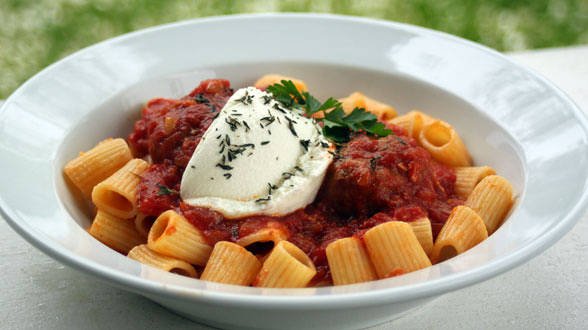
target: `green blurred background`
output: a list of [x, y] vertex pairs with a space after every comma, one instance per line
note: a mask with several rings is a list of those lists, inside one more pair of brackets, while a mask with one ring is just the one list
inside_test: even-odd
[[146, 0], [99, 0], [95, 1], [69, 0], [0, 0], [0, 98], [5, 98], [29, 77], [53, 62], [77, 50], [102, 40], [131, 31], [169, 22], [214, 15], [260, 12], [323, 12], [379, 18], [409, 23], [447, 32], [481, 43], [501, 51], [509, 51], [580, 44], [588, 44], [588, 0], [368, 0], [364, 1], [336, 0], [261, 0], [244, 1], [230, 0], [221, 1], [173, 0], [166, 1]]

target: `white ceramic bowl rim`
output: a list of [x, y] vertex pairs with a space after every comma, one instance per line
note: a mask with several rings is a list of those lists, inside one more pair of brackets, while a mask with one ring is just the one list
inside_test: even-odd
[[[71, 251], [54, 242], [43, 233], [41, 228], [35, 228], [28, 223], [22, 209], [16, 209], [9, 201], [10, 188], [0, 187], [0, 213], [19, 234], [47, 254], [75, 268], [139, 293], [146, 293], [173, 298], [202, 301], [225, 306], [253, 306], [292, 308], [326, 308], [373, 305], [431, 296], [473, 284], [501, 273], [523, 263], [547, 248], [569, 231], [585, 211], [588, 199], [588, 190], [584, 189], [575, 202], [562, 216], [560, 221], [529, 242], [504, 257], [495, 259], [478, 266], [435, 279], [401, 286], [385, 287], [385, 282], [393, 279], [382, 281], [383, 285], [375, 289], [338, 293], [330, 288], [291, 290], [244, 288], [218, 284], [219, 291], [189, 285], [190, 279], [179, 279], [174, 275], [161, 273], [161, 280], [146, 279], [115, 268], [114, 263], [107, 266]], [[280, 20], [296, 21], [308, 23], [317, 22], [369, 26], [375, 29], [397, 30], [442, 41], [473, 52], [466, 56], [481, 55], [491, 58], [505, 68], [516, 70], [548, 90], [577, 122], [581, 129], [577, 132], [579, 141], [587, 141], [588, 123], [582, 111], [560, 90], [548, 81], [537, 74], [518, 66], [502, 54], [474, 43], [446, 34], [403, 24], [370, 19], [320, 14], [256, 14], [206, 18], [160, 26], [116, 37], [85, 49], [67, 57], [43, 70], [20, 87], [7, 101], [0, 110], [0, 127], [5, 127], [7, 116], [18, 109], [18, 102], [32, 91], [33, 84], [47, 78], [56, 71], [65, 70], [72, 60], [78, 60], [108, 46], [113, 46], [134, 38], [141, 38], [154, 32], [178, 29], [200, 24], [221, 23], [240, 24], [247, 21]], [[579, 185], [586, 187], [586, 176], [582, 176]], [[52, 186], [52, 182], [41, 182], [43, 188]], [[59, 165], [46, 160], [43, 164]], [[0, 137], [5, 136], [5, 131], [0, 129]], [[512, 216], [522, 216], [518, 210]], [[585, 145], [580, 145], [581, 150], [587, 151]], [[519, 198], [523, 200], [528, 196], [523, 194]], [[6, 148], [0, 144], [0, 151]], [[528, 179], [525, 175], [525, 185]]]

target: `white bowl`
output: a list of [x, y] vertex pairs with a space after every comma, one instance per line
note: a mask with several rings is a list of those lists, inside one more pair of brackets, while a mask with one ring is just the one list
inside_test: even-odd
[[[393, 318], [441, 294], [479, 282], [522, 264], [554, 243], [575, 224], [587, 205], [588, 151], [587, 120], [570, 99], [548, 81], [491, 50], [456, 37], [416, 27], [382, 21], [327, 15], [274, 14], [221, 17], [195, 20], [148, 29], [103, 42], [79, 52], [43, 70], [18, 89], [0, 109], [0, 161], [2, 165], [0, 203], [2, 214], [16, 231], [41, 250], [64, 263], [127, 290], [139, 293], [181, 314], [214, 326], [298, 328], [302, 327], [355, 328], [379, 323]], [[512, 182], [519, 197], [506, 223], [490, 238], [464, 254], [427, 269], [394, 278], [349, 286], [282, 290], [243, 287], [211, 283], [170, 274], [137, 263], [100, 244], [85, 231], [91, 220], [87, 207], [75, 199], [62, 177], [62, 166], [79, 151], [88, 149], [102, 138], [127, 135], [144, 101], [157, 96], [178, 97], [190, 91], [201, 79], [227, 77], [237, 87], [250, 84], [260, 75], [275, 72], [302, 78], [317, 95], [341, 97], [356, 90], [395, 106], [400, 113], [417, 108], [447, 121], [457, 128], [477, 163], [490, 165]]]

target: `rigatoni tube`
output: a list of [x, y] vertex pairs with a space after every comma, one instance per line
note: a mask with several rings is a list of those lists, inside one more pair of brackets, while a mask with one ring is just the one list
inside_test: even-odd
[[467, 206], [457, 206], [452, 211], [447, 221], [444, 225], [438, 236], [431, 254], [431, 260], [435, 263], [441, 262], [464, 252], [486, 239], [488, 236], [484, 222], [477, 213]]
[[143, 244], [135, 247], [128, 253], [128, 257], [141, 263], [167, 271], [181, 275], [197, 278], [198, 274], [194, 267], [187, 262], [163, 255], [154, 251], [149, 249], [147, 245]]
[[441, 163], [452, 166], [472, 166], [472, 159], [459, 135], [452, 126], [440, 120], [436, 120], [423, 126], [419, 136], [419, 142], [431, 155], [433, 159]]
[[424, 125], [435, 120], [433, 118], [417, 110], [413, 110], [401, 116], [399, 116], [388, 121], [390, 123], [402, 127], [406, 130], [408, 135], [418, 141], [419, 136], [422, 129]]
[[106, 245], [115, 250], [124, 254], [127, 254], [131, 249], [137, 245], [145, 243], [146, 239], [136, 231], [132, 220], [119, 218], [99, 209], [88, 232], [94, 237]]
[[407, 273], [431, 266], [431, 262], [417, 239], [411, 226], [405, 222], [395, 221], [391, 221], [379, 225], [372, 228], [365, 233], [363, 237], [366, 247], [379, 278], [385, 278]]
[[314, 265], [308, 256], [301, 250], [293, 244], [287, 241], [280, 241], [274, 248], [263, 264], [261, 269], [254, 282], [254, 286], [262, 287], [281, 288], [296, 288], [305, 287], [316, 274], [316, 270]]
[[306, 84], [301, 80], [285, 76], [276, 74], [268, 74], [260, 78], [254, 83], [254, 87], [259, 89], [264, 90], [269, 86], [275, 84], [280, 84], [282, 80], [290, 80], [294, 84], [298, 91], [303, 92], [308, 90]]
[[278, 242], [287, 239], [288, 235], [285, 229], [278, 224], [273, 223], [269, 223], [265, 227], [260, 229], [237, 240], [236, 244], [243, 246], [253, 253], [263, 255], [269, 253]]
[[346, 113], [350, 113], [356, 108], [364, 108], [365, 110], [374, 114], [382, 121], [387, 121], [397, 116], [396, 112], [394, 108], [384, 103], [375, 100], [370, 98], [359, 92], [355, 92], [344, 98], [340, 99], [341, 105], [343, 109]]
[[334, 285], [342, 285], [358, 283], [370, 281], [378, 279], [378, 278], [369, 256], [363, 244], [359, 238], [352, 237], [339, 239], [329, 244], [326, 249], [326, 253], [330, 270], [332, 275]]
[[186, 261], [192, 264], [201, 266], [205, 265], [212, 249], [205, 239], [201, 232], [190, 223], [181, 215], [172, 210], [168, 210], [160, 215], [153, 224], [148, 235], [148, 244], [149, 248], [162, 254]]
[[454, 171], [456, 175], [456, 179], [454, 189], [456, 194], [463, 198], [467, 199], [476, 186], [481, 180], [490, 175], [494, 175], [497, 173], [491, 167], [485, 166], [478, 167], [455, 167]]
[[64, 168], [64, 172], [70, 180], [83, 194], [87, 199], [91, 198], [92, 189], [99, 183], [107, 178], [126, 164], [132, 157], [131, 152], [125, 140], [120, 138], [116, 139], [109, 138], [101, 142], [93, 148], [86, 152], [82, 152], [78, 157], [68, 162]]
[[426, 217], [422, 217], [413, 221], [406, 222], [411, 226], [416, 237], [426, 254], [429, 256], [433, 247], [433, 239], [432, 228], [430, 220]]
[[257, 258], [251, 253], [241, 246], [227, 241], [218, 241], [215, 245], [201, 277], [202, 280], [228, 284], [241, 285], [247, 286], [251, 284], [261, 268], [261, 264]]
[[132, 159], [108, 178], [95, 186], [92, 192], [92, 200], [97, 207], [109, 213], [121, 218], [128, 219], [135, 217], [137, 213], [137, 207], [136, 209], [138, 188], [143, 172], [149, 167], [148, 163], [141, 159]]
[[486, 226], [489, 235], [493, 233], [502, 223], [512, 203], [513, 189], [509, 181], [502, 177], [496, 175], [492, 175], [486, 177], [478, 183], [468, 198], [465, 204], [476, 212], [483, 220]]

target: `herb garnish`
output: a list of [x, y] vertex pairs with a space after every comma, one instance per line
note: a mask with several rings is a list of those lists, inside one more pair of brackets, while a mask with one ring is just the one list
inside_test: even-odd
[[197, 103], [201, 103], [208, 104], [209, 102], [209, 100], [205, 98], [204, 99], [203, 93], [198, 93], [194, 98], [194, 99]]
[[272, 99], [269, 95], [265, 95], [263, 96], [264, 102], [263, 104], [266, 105], [270, 103]]
[[254, 96], [250, 95], [247, 90], [244, 96], [234, 101], [239, 102], [240, 102], [246, 105], [248, 104], [251, 105], [253, 100], [252, 100]]
[[225, 122], [230, 126], [231, 131], [235, 131], [237, 128], [237, 127], [241, 125], [240, 122], [233, 118], [229, 117], [227, 118], [225, 118]]
[[273, 123], [276, 119], [276, 117], [274, 116], [267, 116], [262, 118], [261, 117], [260, 121], [264, 122], [265, 125], [264, 126], [266, 127]]
[[381, 157], [372, 157], [370, 160], [370, 167], [372, 174], [376, 170], [379, 159], [381, 159]]
[[310, 140], [306, 139], [307, 140], [301, 140], [299, 141], [302, 146], [304, 147], [305, 151], [308, 151], [309, 143], [310, 145]]
[[216, 167], [219, 167], [224, 170], [231, 170], [234, 168], [231, 166], [219, 163], [218, 164], [217, 162]]
[[260, 198], [254, 201], [257, 203], [265, 203], [270, 201], [271, 200], [271, 196], [267, 196], [266, 198]]
[[179, 194], [179, 192], [177, 190], [171, 189], [166, 186], [159, 184], [157, 184], [157, 187], [161, 189], [157, 192], [157, 195], [164, 195], [175, 194]]
[[268, 183], [268, 195], [271, 195], [272, 194], [272, 190], [276, 190], [278, 187], [274, 185], [273, 185], [270, 183]]
[[[266, 90], [274, 95], [275, 99], [290, 108], [295, 107], [304, 110], [307, 117], [311, 117], [314, 113], [323, 112], [324, 118], [315, 118], [315, 120], [324, 122], [323, 133], [324, 136], [335, 142], [348, 142], [352, 132], [364, 132], [368, 134], [383, 137], [392, 134], [391, 130], [385, 128], [385, 123], [379, 122], [376, 115], [367, 111], [363, 108], [355, 108], [351, 113], [346, 114], [338, 100], [330, 98], [322, 104], [307, 92], [300, 92], [291, 80], [282, 80], [280, 84], [275, 84], [268, 86]], [[291, 122], [289, 120], [289, 127], [295, 136]]]
[[279, 104], [275, 103], [273, 106], [273, 108], [285, 114], [286, 114], [286, 111], [279, 106]]
[[285, 118], [288, 122], [288, 127], [292, 134], [296, 137], [298, 137], [298, 135], [294, 128], [293, 124], [293, 120], [290, 118], [286, 116]]

